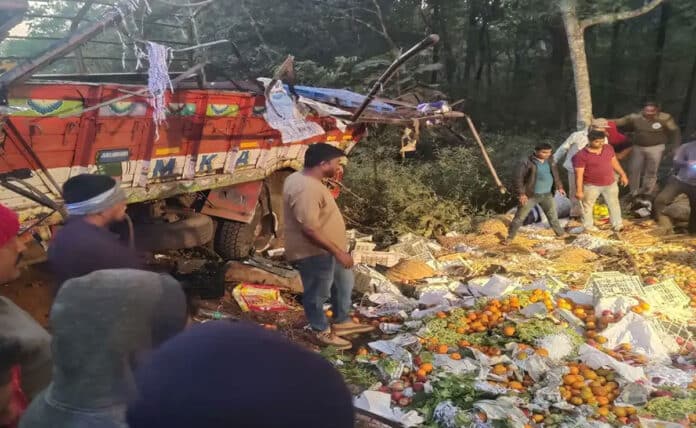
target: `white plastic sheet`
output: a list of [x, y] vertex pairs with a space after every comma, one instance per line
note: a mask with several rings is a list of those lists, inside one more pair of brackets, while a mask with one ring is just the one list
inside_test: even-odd
[[607, 340], [606, 346], [609, 348], [614, 348], [623, 343], [630, 343], [636, 352], [649, 356], [652, 361], [665, 362], [669, 362], [669, 353], [662, 341], [660, 335], [649, 321], [634, 312], [630, 312], [618, 322], [611, 325], [601, 333]]
[[416, 411], [403, 412], [400, 408], [391, 409], [391, 398], [390, 394], [377, 391], [371, 391], [369, 390], [364, 392], [354, 400], [354, 406], [367, 411], [373, 414], [381, 416], [392, 421], [400, 423], [405, 427], [415, 427], [423, 424], [424, 420]]

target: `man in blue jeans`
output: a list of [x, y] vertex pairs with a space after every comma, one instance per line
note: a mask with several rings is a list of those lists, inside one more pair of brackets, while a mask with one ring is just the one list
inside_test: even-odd
[[[304, 289], [303, 304], [306, 316], [320, 343], [340, 349], [350, 349], [352, 344], [340, 336], [372, 331], [374, 327], [353, 322], [349, 316], [354, 278], [352, 270], [353, 260], [349, 253], [344, 220], [334, 199], [328, 188], [322, 183], [323, 179], [333, 177], [340, 166], [340, 159], [346, 154], [329, 144], [319, 143], [310, 146], [306, 151], [303, 170], [292, 174], [286, 180], [283, 188], [286, 252], [286, 257], [300, 273]], [[330, 327], [323, 309], [324, 304], [329, 300], [332, 304], [334, 325]]]
[[573, 157], [573, 163], [576, 181], [576, 197], [581, 203], [583, 210], [583, 226], [585, 231], [591, 232], [595, 231], [593, 211], [596, 200], [602, 195], [608, 207], [612, 229], [616, 232], [622, 231], [622, 214], [619, 199], [619, 191], [616, 174], [618, 174], [621, 185], [626, 186], [630, 182], [620, 164], [612, 147], [604, 144], [605, 134], [600, 131], [591, 130], [588, 134], [589, 144]]
[[512, 242], [527, 216], [538, 203], [546, 215], [551, 227], [559, 238], [564, 238], [568, 236], [560, 225], [553, 193], [554, 189], [563, 195], [565, 194], [552, 153], [552, 146], [547, 143], [540, 143], [535, 148], [534, 153], [522, 160], [519, 165], [516, 177], [515, 185], [518, 195], [518, 207], [509, 229], [507, 238], [503, 243], [507, 245]]

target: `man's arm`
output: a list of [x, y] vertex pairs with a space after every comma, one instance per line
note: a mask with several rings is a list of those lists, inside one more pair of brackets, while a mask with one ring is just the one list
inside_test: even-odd
[[526, 194], [525, 177], [527, 174], [527, 164], [525, 158], [519, 162], [517, 170], [515, 184], [516, 190], [518, 194], [518, 200], [521, 205], [526, 204], [527, 196]]
[[672, 150], [675, 151], [681, 144], [681, 133], [680, 129], [676, 123], [671, 115], [669, 115], [665, 125], [670, 136]]
[[688, 166], [688, 162], [689, 160], [686, 155], [686, 153], [685, 146], [680, 146], [676, 151], [676, 152], [673, 159], [673, 163], [674, 167], [679, 168], [685, 167]]
[[557, 191], [563, 194], [565, 194], [564, 187], [559, 174], [557, 165], [555, 162], [551, 162], [551, 170], [555, 185]]
[[623, 117], [616, 119], [609, 119], [610, 122], [614, 122], [615, 123], [617, 127], [626, 129], [627, 130], [633, 130], [633, 123], [632, 114], [630, 114]]
[[560, 145], [556, 151], [553, 156], [554, 161], [558, 163], [567, 153], [569, 149], [575, 141], [576, 133], [573, 133]]
[[574, 169], [575, 173], [576, 187], [576, 196], [575, 194], [576, 199], [583, 199], [584, 195], [583, 189], [584, 177], [584, 167], [575, 167]]
[[611, 162], [614, 171], [615, 171], [619, 174], [622, 186], [626, 186], [628, 184], [628, 180], [627, 176], [619, 162], [616, 156], [613, 156]]

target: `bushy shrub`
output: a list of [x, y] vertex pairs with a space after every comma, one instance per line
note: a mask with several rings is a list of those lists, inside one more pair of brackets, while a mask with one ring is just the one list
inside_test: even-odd
[[[352, 192], [343, 192], [339, 201], [351, 226], [377, 235], [380, 240], [388, 242], [400, 233], [412, 232], [427, 236], [450, 231], [467, 232], [477, 216], [506, 211], [515, 202], [510, 194], [502, 195], [497, 188], [477, 146], [472, 140], [465, 144], [442, 133], [422, 133], [418, 152], [402, 160], [399, 153], [400, 129], [393, 127], [379, 129], [358, 145], [350, 157], [344, 183]], [[510, 189], [519, 159], [531, 153], [535, 144], [542, 140], [558, 145], [557, 138], [526, 136], [515, 136], [488, 133], [481, 135], [497, 172], [506, 187]]]

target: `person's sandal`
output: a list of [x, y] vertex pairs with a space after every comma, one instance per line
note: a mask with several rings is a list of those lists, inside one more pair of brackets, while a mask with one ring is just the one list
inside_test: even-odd
[[352, 343], [349, 341], [341, 338], [334, 334], [331, 329], [324, 330], [326, 331], [316, 333], [316, 336], [319, 342], [321, 342], [323, 345], [330, 346], [338, 350], [346, 350], [352, 348]]

